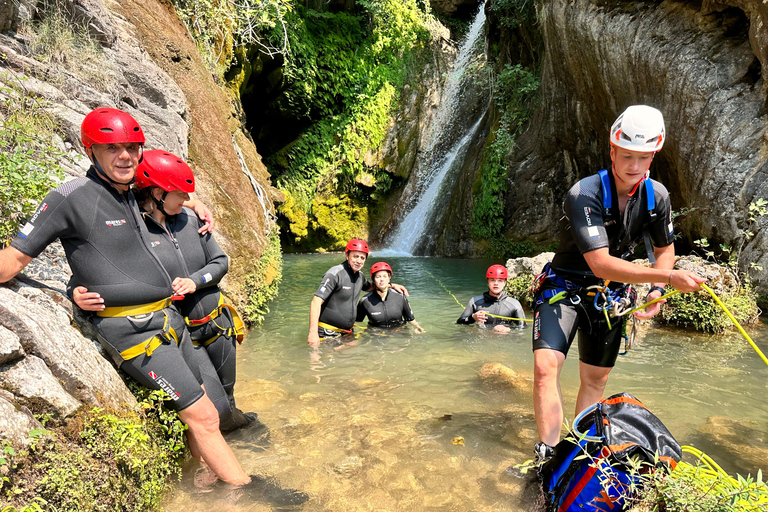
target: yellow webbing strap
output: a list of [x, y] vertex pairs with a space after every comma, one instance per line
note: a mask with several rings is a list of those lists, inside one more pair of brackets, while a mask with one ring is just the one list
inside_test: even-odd
[[348, 334], [353, 332], [352, 328], [347, 330], [336, 327], [322, 322], [318, 322], [318, 326], [323, 328], [329, 330], [340, 333]]
[[144, 353], [150, 357], [156, 348], [165, 343], [170, 343], [171, 340], [175, 341], [178, 346], [179, 340], [174, 328], [167, 328], [168, 318], [166, 314], [163, 327], [161, 332], [149, 339], [122, 351], [119, 355], [125, 360], [130, 360]]
[[[244, 322], [238, 313], [235, 308], [224, 302], [223, 294], [220, 294], [218, 306], [207, 317], [209, 322], [213, 322], [215, 328], [218, 332], [211, 338], [203, 342], [192, 342], [196, 345], [207, 346], [217, 339], [220, 335], [231, 336], [235, 336], [238, 343], [242, 343], [244, 336]], [[233, 327], [229, 329], [225, 329], [219, 326], [215, 321], [221, 314], [224, 308], [230, 311], [233, 323]], [[203, 324], [195, 324], [187, 317], [185, 317], [185, 323], [189, 326], [205, 325]]]
[[156, 302], [131, 306], [121, 306], [107, 307], [101, 311], [97, 311], [95, 315], [102, 317], [117, 317], [134, 316], [162, 310], [170, 306], [172, 302], [170, 298], [166, 298]]
[[508, 317], [492, 314], [486, 311], [482, 311], [485, 315], [490, 316], [496, 318], [508, 320], [517, 321], [531, 322], [534, 320], [532, 319], [520, 318]]

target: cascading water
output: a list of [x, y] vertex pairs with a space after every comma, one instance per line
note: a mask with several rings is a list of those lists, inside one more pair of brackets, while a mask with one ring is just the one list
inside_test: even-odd
[[415, 203], [403, 217], [390, 237], [386, 252], [393, 254], [412, 255], [431, 223], [445, 202], [440, 199], [447, 196], [445, 188], [450, 184], [449, 178], [462, 162], [468, 147], [482, 121], [482, 112], [468, 129], [456, 130], [467, 127], [459, 117], [461, 111], [460, 107], [469, 78], [467, 70], [478, 55], [477, 44], [481, 36], [485, 21], [484, 5], [481, 6], [459, 50], [455, 63], [446, 81], [439, 109], [432, 123], [427, 136], [428, 140], [424, 157], [420, 159], [413, 178], [418, 180], [416, 191], [407, 201], [411, 204]]

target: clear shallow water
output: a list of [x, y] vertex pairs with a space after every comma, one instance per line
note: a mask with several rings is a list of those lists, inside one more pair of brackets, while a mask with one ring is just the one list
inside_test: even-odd
[[[257, 412], [270, 432], [242, 430], [227, 437], [248, 473], [274, 476], [283, 486], [300, 489], [312, 496], [302, 510], [313, 511], [447, 511], [531, 510], [537, 495], [534, 488], [505, 469], [530, 458], [536, 438], [530, 391], [532, 364], [529, 329], [504, 335], [454, 323], [463, 310], [438, 283], [438, 279], [463, 302], [485, 290], [484, 272], [490, 261], [387, 257], [395, 272], [393, 280], [408, 287], [414, 314], [427, 333], [417, 336], [410, 326], [394, 331], [363, 330], [355, 346], [337, 350], [327, 345], [315, 352], [306, 344], [309, 302], [325, 270], [343, 260], [340, 254], [324, 255], [286, 255], [280, 295], [272, 304], [263, 326], [251, 332], [239, 351], [236, 396], [242, 410]], [[675, 330], [651, 329], [644, 333], [627, 356], [621, 356], [608, 384], [607, 394], [625, 391], [636, 395], [659, 417], [682, 444], [692, 444], [704, 450], [729, 471], [755, 474], [758, 467], [768, 470], [768, 369], [738, 333], [712, 337]], [[484, 382], [477, 373], [485, 363], [503, 363], [522, 376], [518, 388]], [[577, 354], [572, 351], [561, 376], [567, 411], [572, 411], [578, 384]], [[170, 511], [209, 510], [212, 504], [189, 492], [186, 482], [165, 508]], [[218, 510], [271, 510], [267, 504], [242, 500], [236, 505], [217, 505]], [[749, 330], [763, 351], [768, 353], [768, 333], [763, 327]], [[374, 253], [365, 269], [380, 259]]]

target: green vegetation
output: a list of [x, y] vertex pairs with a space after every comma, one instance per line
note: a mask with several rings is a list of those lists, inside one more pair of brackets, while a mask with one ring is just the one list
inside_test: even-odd
[[[393, 178], [365, 157], [378, 153], [381, 147], [401, 90], [409, 73], [421, 67], [418, 63], [432, 37], [428, 26], [435, 22], [429, 11], [428, 3], [421, 0], [358, 0], [354, 12], [321, 12], [283, 0], [265, 0], [247, 2], [219, 0], [173, 0], [178, 13], [195, 38], [211, 69], [220, 77], [230, 76], [226, 71], [244, 68], [237, 60], [261, 53], [271, 57], [280, 54], [283, 61], [281, 92], [275, 106], [285, 118], [305, 127], [298, 137], [280, 152], [265, 160], [279, 189], [285, 193], [287, 200], [278, 210], [283, 235], [292, 245], [303, 244], [303, 248], [336, 248], [351, 229], [329, 226], [326, 213], [328, 202], [338, 197], [346, 213], [342, 223], [358, 222], [368, 216], [359, 212], [372, 207], [392, 188]], [[355, 234], [367, 237], [367, 222]], [[241, 73], [232, 73], [230, 79], [242, 81]]]
[[[700, 331], [714, 333], [722, 333], [733, 325], [722, 309], [707, 292], [679, 294], [667, 299], [667, 306], [662, 308], [660, 316], [664, 322], [681, 327], [691, 327]], [[731, 312], [741, 325], [755, 322], [760, 313], [757, 303], [757, 296], [748, 279], [744, 279], [735, 289], [729, 290], [718, 295], [722, 302]]]
[[44, 102], [24, 89], [23, 82], [19, 80], [6, 87], [0, 87], [0, 163], [0, 246], [5, 245], [18, 233], [21, 221], [30, 217], [37, 207], [39, 202], [56, 183], [63, 178], [63, 170], [58, 163], [67, 156], [61, 148], [54, 142], [58, 127], [53, 117], [46, 112]]
[[274, 227], [269, 236], [269, 242], [262, 253], [254, 271], [246, 276], [244, 290], [248, 298], [243, 314], [243, 319], [250, 324], [260, 324], [265, 316], [269, 311], [268, 304], [278, 294], [278, 286], [282, 278], [282, 258], [278, 233]]
[[[474, 201], [472, 215], [473, 236], [490, 240], [496, 252], [509, 246], [510, 242], [504, 239], [502, 233], [504, 226], [504, 197], [507, 192], [507, 175], [510, 153], [514, 147], [516, 137], [523, 129], [532, 114], [539, 85], [539, 80], [533, 72], [518, 64], [514, 66], [508, 65], [497, 76], [493, 91], [496, 105], [501, 115], [490, 144], [485, 152], [481, 170], [473, 186]], [[529, 253], [526, 247], [521, 253]]]
[[[285, 69], [283, 94], [280, 99], [281, 111], [298, 120], [309, 120], [309, 126], [287, 150], [283, 166], [277, 158], [268, 159], [267, 163], [279, 187], [290, 199], [279, 210], [286, 236], [294, 244], [306, 243], [310, 247], [338, 248], [349, 234], [367, 237], [367, 222], [356, 227], [349, 224], [368, 219], [363, 211], [389, 191], [393, 182], [392, 177], [374, 164], [366, 163], [366, 155], [375, 154], [380, 149], [405, 80], [431, 37], [427, 25], [433, 20], [422, 4], [412, 0], [366, 0], [357, 2], [362, 9], [358, 14], [317, 12], [309, 9], [297, 9], [290, 19], [289, 45], [290, 50]], [[326, 213], [329, 201], [338, 201], [345, 211], [340, 215], [346, 227], [329, 229]]]
[[151, 391], [134, 385], [134, 391], [141, 401], [135, 411], [110, 411], [94, 408], [55, 432], [43, 428], [30, 432], [31, 444], [26, 448], [16, 451], [6, 441], [0, 464], [3, 478], [0, 484], [0, 494], [4, 503], [10, 504], [3, 511], [26, 511], [47, 510], [64, 512], [85, 510], [92, 511], [145, 511], [160, 510], [163, 493], [169, 488], [171, 480], [180, 478], [182, 460], [186, 455], [184, 440], [185, 426], [179, 421], [176, 413], [161, 406], [167, 395], [160, 391]]
[[284, 53], [287, 48], [285, 18], [292, 8], [291, 0], [172, 0], [178, 14], [194, 38], [206, 66], [219, 77], [223, 77], [236, 58], [236, 49], [251, 45], [270, 55]]
[[518, 300], [523, 305], [531, 309], [533, 302], [533, 295], [531, 291], [532, 276], [528, 275], [520, 275], [508, 281], [505, 289], [508, 295]]
[[492, 0], [488, 5], [488, 10], [495, 16], [502, 27], [510, 29], [532, 25], [536, 23], [536, 19], [535, 0]]

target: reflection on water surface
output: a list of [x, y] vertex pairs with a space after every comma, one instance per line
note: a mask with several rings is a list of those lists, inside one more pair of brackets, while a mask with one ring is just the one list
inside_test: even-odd
[[[506, 468], [531, 458], [536, 435], [529, 385], [517, 390], [483, 381], [477, 373], [485, 363], [503, 363], [522, 376], [522, 384], [529, 382], [532, 366], [529, 329], [502, 335], [455, 323], [462, 310], [436, 280], [437, 278], [463, 302], [485, 290], [484, 273], [489, 261], [427, 258], [386, 258], [394, 269], [393, 281], [409, 287], [414, 314], [428, 333], [417, 336], [409, 326], [393, 331], [363, 330], [352, 347], [340, 351], [326, 345], [316, 353], [306, 345], [309, 302], [325, 270], [343, 259], [338, 255], [286, 255], [281, 291], [263, 325], [251, 333], [239, 350], [237, 396], [241, 409], [257, 412], [267, 429], [245, 429], [227, 436], [242, 464], [248, 473], [275, 476], [281, 485], [306, 491], [311, 497], [301, 511], [519, 511], [535, 509], [536, 488]], [[636, 395], [662, 420], [681, 443], [696, 445], [719, 461], [727, 470], [753, 474], [768, 458], [768, 412], [765, 405], [768, 369], [737, 333], [712, 338], [674, 330], [651, 329], [617, 364], [608, 385], [607, 394], [625, 391]], [[211, 503], [190, 492], [186, 482], [165, 508], [170, 511], [209, 511]], [[573, 409], [578, 382], [577, 353], [574, 346], [563, 371], [562, 382], [568, 412]], [[258, 511], [277, 510], [262, 502], [240, 503], [236, 505], [217, 504], [217, 510]], [[764, 351], [768, 351], [766, 331], [760, 328], [751, 334]], [[382, 259], [373, 255], [366, 266]]]

